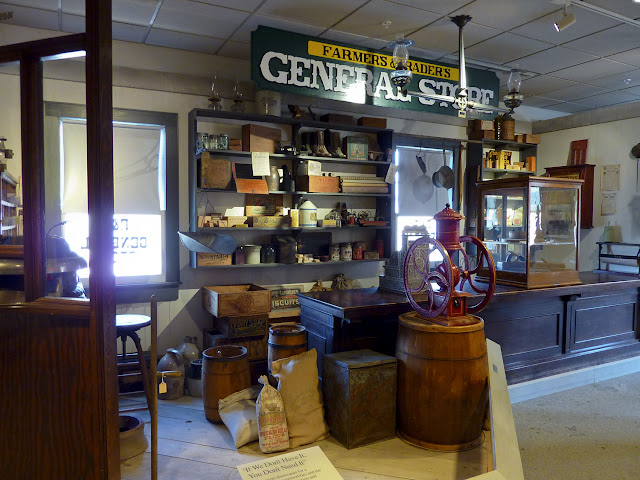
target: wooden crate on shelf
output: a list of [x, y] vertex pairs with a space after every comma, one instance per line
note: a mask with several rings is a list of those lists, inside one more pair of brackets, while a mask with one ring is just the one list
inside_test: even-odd
[[312, 175], [303, 175], [297, 177], [296, 181], [297, 189], [301, 191], [321, 193], [339, 193], [340, 181], [339, 177]]
[[230, 316], [218, 317], [214, 315], [212, 317], [214, 328], [228, 338], [263, 336], [267, 334], [267, 329], [269, 314], [265, 313], [263, 314], [258, 314], [234, 316]]
[[276, 148], [281, 140], [282, 134], [281, 130], [278, 128], [273, 128], [252, 124], [247, 124], [242, 126], [242, 147], [244, 151], [257, 152], [262, 152], [275, 153]]
[[203, 302], [203, 307], [209, 312], [218, 317], [268, 313], [271, 308], [271, 303], [270, 290], [260, 286], [252, 284], [245, 284], [243, 285], [207, 286], [202, 288]]
[[227, 159], [212, 157], [208, 151], [203, 151], [198, 162], [197, 180], [199, 188], [205, 188], [226, 189], [230, 188], [232, 183], [231, 162]]

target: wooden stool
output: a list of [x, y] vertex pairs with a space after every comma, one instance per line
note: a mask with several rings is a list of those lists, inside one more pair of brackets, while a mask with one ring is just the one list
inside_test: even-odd
[[151, 325], [151, 317], [145, 315], [131, 314], [116, 315], [116, 328], [117, 336], [121, 339], [122, 345], [122, 358], [126, 358], [126, 343], [127, 337], [132, 339], [136, 347], [138, 359], [140, 366], [141, 375], [148, 407], [150, 408], [152, 404], [152, 395], [153, 395], [150, 376], [146, 363], [139, 336], [136, 332], [140, 329]]

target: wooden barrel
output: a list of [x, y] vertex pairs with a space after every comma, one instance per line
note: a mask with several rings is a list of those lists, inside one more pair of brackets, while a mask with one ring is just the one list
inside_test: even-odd
[[273, 325], [269, 327], [268, 352], [268, 370], [271, 372], [272, 361], [303, 353], [307, 351], [307, 333], [304, 326], [297, 324], [290, 323], [286, 324]]
[[251, 386], [249, 363], [247, 357], [247, 351], [245, 347], [233, 345], [226, 345], [208, 348], [203, 352], [202, 385], [203, 403], [207, 420], [213, 423], [222, 423], [218, 410], [218, 400], [226, 397], [231, 394]]
[[413, 312], [400, 315], [396, 351], [398, 362], [398, 428], [401, 438], [414, 445], [437, 450], [462, 450], [475, 447], [482, 442], [482, 425], [488, 401], [488, 364], [483, 319], [468, 314], [469, 324], [458, 326], [443, 326], [429, 322]]

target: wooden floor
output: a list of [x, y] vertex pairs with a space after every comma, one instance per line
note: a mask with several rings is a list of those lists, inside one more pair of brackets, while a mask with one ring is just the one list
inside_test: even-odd
[[[159, 461], [159, 480], [172, 479], [206, 480], [218, 479], [241, 480], [235, 466], [269, 457], [261, 453], [257, 441], [237, 450], [226, 427], [212, 424], [205, 419], [201, 398], [185, 397], [172, 401], [159, 401], [158, 439]], [[485, 439], [482, 445], [470, 451], [454, 453], [434, 452], [421, 449], [408, 444], [396, 438], [348, 450], [331, 437], [290, 451], [299, 450], [318, 444], [345, 480], [435, 479], [440, 480], [463, 480], [493, 470], [490, 432], [484, 431]], [[150, 479], [150, 455], [148, 451], [121, 463], [121, 478], [127, 480]], [[147, 411], [132, 413], [145, 421], [145, 432], [150, 442], [149, 415]], [[123, 400], [120, 404], [128, 404], [131, 400]]]

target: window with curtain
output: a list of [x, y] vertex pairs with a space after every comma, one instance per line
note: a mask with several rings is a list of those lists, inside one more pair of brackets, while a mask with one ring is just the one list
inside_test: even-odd
[[[146, 302], [151, 294], [156, 294], [160, 300], [176, 299], [179, 277], [177, 232], [178, 228], [177, 115], [114, 109], [113, 136], [114, 168], [114, 212], [113, 227], [114, 269], [119, 303]], [[87, 185], [87, 148], [86, 123], [83, 106], [45, 102], [45, 130], [50, 130], [46, 136], [51, 152], [57, 145], [57, 159], [49, 159], [46, 187], [47, 193], [47, 227], [51, 234], [63, 237], [72, 251], [89, 261], [91, 252], [87, 241], [89, 227]], [[77, 272], [86, 289], [88, 285], [89, 268]]]

